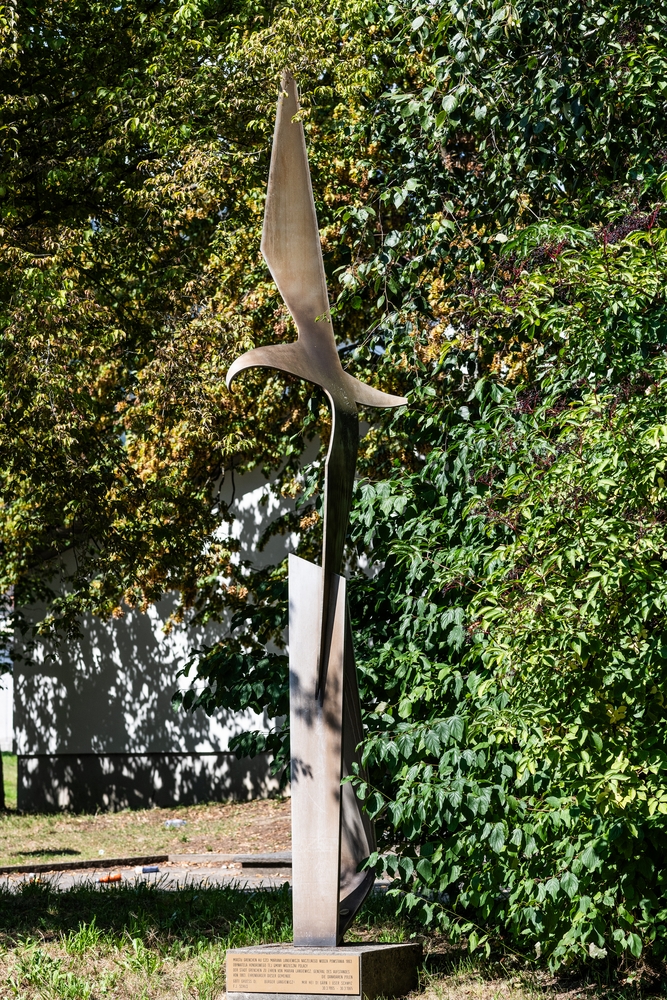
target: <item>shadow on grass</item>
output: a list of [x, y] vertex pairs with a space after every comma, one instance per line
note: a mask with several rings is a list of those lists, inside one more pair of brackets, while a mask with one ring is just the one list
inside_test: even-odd
[[641, 1000], [651, 998], [667, 998], [667, 985], [665, 964], [640, 962], [627, 965], [616, 961], [587, 963], [581, 962], [572, 967], [562, 967], [555, 973], [549, 972], [543, 965], [523, 960], [511, 954], [497, 955], [489, 959], [467, 953], [466, 948], [450, 946], [449, 950], [426, 955], [421, 974], [421, 987], [429, 996], [434, 994], [438, 1000], [492, 1000]]
[[[217, 949], [292, 940], [291, 895], [288, 884], [280, 888], [251, 891], [231, 885], [216, 886], [189, 884], [177, 889], [168, 889], [158, 883], [100, 886], [92, 881], [61, 891], [48, 881], [28, 883], [13, 891], [0, 886], [0, 950], [17, 948], [21, 963], [33, 954], [44, 957], [40, 949], [52, 942], [71, 956], [92, 956], [115, 950], [125, 956], [123, 961], [149, 971], [166, 956], [181, 958]], [[637, 1000], [641, 997], [667, 996], [664, 965], [652, 969], [646, 965], [624, 968], [611, 962], [564, 971], [554, 976], [509, 954], [492, 961], [466, 955], [463, 944], [451, 945], [443, 935], [424, 935], [424, 928], [409, 918], [396, 913], [397, 901], [383, 893], [373, 893], [367, 900], [346, 940], [405, 941], [416, 938], [423, 940], [426, 952], [421, 981], [428, 1000], [440, 1000], [446, 996], [455, 1000], [577, 1000]], [[210, 974], [218, 984], [222, 959], [212, 953]]]
[[[66, 937], [94, 923], [98, 934], [102, 934], [109, 946], [129, 937], [141, 939], [150, 947], [169, 948], [177, 939], [186, 946], [213, 939], [227, 948], [269, 942], [291, 941], [292, 935], [291, 891], [287, 883], [280, 888], [251, 891], [231, 885], [216, 886], [189, 884], [177, 889], [161, 887], [160, 882], [103, 886], [91, 881], [63, 891], [47, 880], [25, 883], [19, 888], [0, 887], [0, 944], [9, 947], [28, 938], [46, 941]], [[347, 940], [405, 941], [416, 936], [419, 928], [396, 914], [396, 902], [379, 893], [367, 899]]]
[[12, 852], [12, 856], [19, 857], [31, 858], [71, 856], [80, 856], [81, 852], [77, 850], [68, 848], [44, 848], [31, 851], [18, 851]]
[[155, 947], [168, 946], [177, 938], [185, 944], [194, 944], [205, 939], [213, 939], [232, 947], [272, 940], [281, 941], [292, 938], [291, 900], [286, 886], [278, 889], [249, 892], [230, 886], [186, 886], [177, 890], [161, 888], [160, 883], [102, 887], [92, 882], [61, 891], [48, 882], [26, 883], [19, 889], [0, 888], [0, 944], [9, 947], [28, 937], [53, 940], [94, 922], [109, 944], [131, 936]]
[[[116, 938], [126, 933], [156, 942], [177, 937], [189, 941], [205, 938], [224, 939], [231, 946], [292, 939], [291, 893], [287, 883], [280, 888], [251, 891], [231, 885], [216, 886], [189, 884], [177, 889], [161, 887], [160, 882], [102, 886], [92, 881], [62, 891], [46, 879], [38, 882], [26, 882], [19, 888], [0, 887], [0, 942], [8, 945], [20, 938], [36, 936], [47, 939], [68, 933], [95, 920], [99, 930]], [[367, 900], [354, 926], [357, 934], [372, 936], [376, 940], [407, 940], [415, 936], [419, 927], [396, 915], [396, 903], [384, 894], [373, 894]]]

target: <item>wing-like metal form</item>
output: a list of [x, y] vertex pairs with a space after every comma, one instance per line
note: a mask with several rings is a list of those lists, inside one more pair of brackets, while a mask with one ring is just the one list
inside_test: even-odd
[[335, 343], [303, 127], [298, 119], [299, 107], [296, 82], [287, 69], [283, 74], [274, 134], [261, 248], [272, 275], [297, 327], [298, 339], [293, 344], [258, 347], [237, 358], [227, 373], [227, 386], [243, 370], [253, 367], [266, 367], [286, 372], [318, 385], [326, 392], [332, 406], [332, 431], [326, 465], [323, 565], [324, 583], [320, 677], [323, 686], [326, 676], [326, 650], [332, 615], [328, 610], [331, 578], [340, 571], [351, 500], [358, 442], [357, 404], [376, 407], [396, 407], [408, 403], [405, 398], [388, 394], [360, 382], [343, 370]]
[[227, 380], [228, 386], [240, 371], [255, 366], [277, 368], [319, 385], [332, 397], [340, 396], [350, 406], [355, 403], [378, 407], [394, 407], [406, 404], [406, 399], [381, 392], [354, 379], [342, 369], [334, 337], [303, 127], [298, 118], [299, 106], [295, 79], [285, 70], [277, 111], [262, 238], [261, 249], [278, 288], [297, 326], [299, 340], [294, 344], [255, 348], [237, 359], [229, 369]]
[[326, 352], [333, 359], [335, 345], [329, 312], [329, 303], [303, 127], [297, 119], [299, 111], [296, 82], [289, 72], [284, 71], [278, 103], [262, 235], [261, 249], [276, 284], [297, 325], [300, 339], [307, 343], [316, 340], [322, 353], [326, 343]]
[[[253, 349], [240, 356], [229, 368], [226, 381], [229, 387], [237, 375], [244, 370], [255, 367], [265, 367], [287, 372], [319, 386], [328, 392], [332, 382], [329, 366], [322, 364], [321, 357], [307, 350], [301, 338], [295, 342], [285, 345], [269, 345]], [[392, 395], [361, 382], [344, 371], [337, 357], [339, 370], [336, 374], [341, 388], [356, 404], [380, 408], [398, 407], [407, 403], [405, 398]]]

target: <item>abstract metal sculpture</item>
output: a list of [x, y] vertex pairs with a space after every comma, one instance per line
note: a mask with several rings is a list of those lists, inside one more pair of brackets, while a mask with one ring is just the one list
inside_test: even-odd
[[285, 70], [278, 102], [261, 249], [277, 286], [297, 326], [298, 338], [295, 343], [255, 348], [237, 359], [228, 370], [227, 385], [244, 369], [266, 367], [290, 373], [322, 387], [331, 404], [332, 428], [326, 463], [322, 567], [290, 555], [289, 570], [289, 617], [294, 945], [328, 947], [338, 944], [373, 883], [372, 874], [357, 871], [360, 862], [374, 850], [374, 833], [350, 785], [340, 780], [350, 774], [362, 733], [361, 718], [344, 578], [340, 575], [352, 495], [359, 436], [357, 404], [376, 407], [398, 407], [408, 401], [365, 385], [343, 371], [334, 337], [303, 127], [296, 118], [299, 108], [296, 80]]

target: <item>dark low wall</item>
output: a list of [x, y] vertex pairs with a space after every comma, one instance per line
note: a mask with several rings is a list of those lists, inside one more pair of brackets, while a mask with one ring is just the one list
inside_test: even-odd
[[277, 791], [277, 780], [269, 775], [269, 755], [239, 760], [231, 753], [194, 754], [151, 753], [147, 754], [92, 754], [18, 755], [18, 809], [23, 812], [38, 813], [67, 810], [75, 812], [114, 811], [126, 808], [134, 809], [223, 800], [246, 800], [266, 797]]

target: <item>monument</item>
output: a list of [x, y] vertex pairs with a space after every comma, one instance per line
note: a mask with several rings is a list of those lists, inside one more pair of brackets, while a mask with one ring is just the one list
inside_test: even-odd
[[303, 128], [297, 117], [299, 106], [295, 79], [285, 70], [279, 96], [262, 236], [261, 251], [299, 332], [297, 342], [252, 349], [232, 363], [227, 376], [228, 387], [240, 372], [252, 367], [265, 367], [290, 373], [322, 387], [331, 404], [332, 426], [326, 462], [322, 566], [289, 555], [289, 635], [293, 904], [294, 944], [229, 950], [227, 957], [227, 987], [229, 998], [304, 995], [369, 998], [401, 995], [416, 986], [416, 968], [421, 950], [419, 945], [342, 945], [343, 936], [373, 885], [373, 873], [357, 869], [375, 848], [374, 830], [349, 783], [340, 784], [359, 760], [356, 749], [363, 736], [351, 630], [342, 565], [359, 439], [358, 405], [395, 408], [408, 402], [359, 382], [343, 370], [335, 342]]

